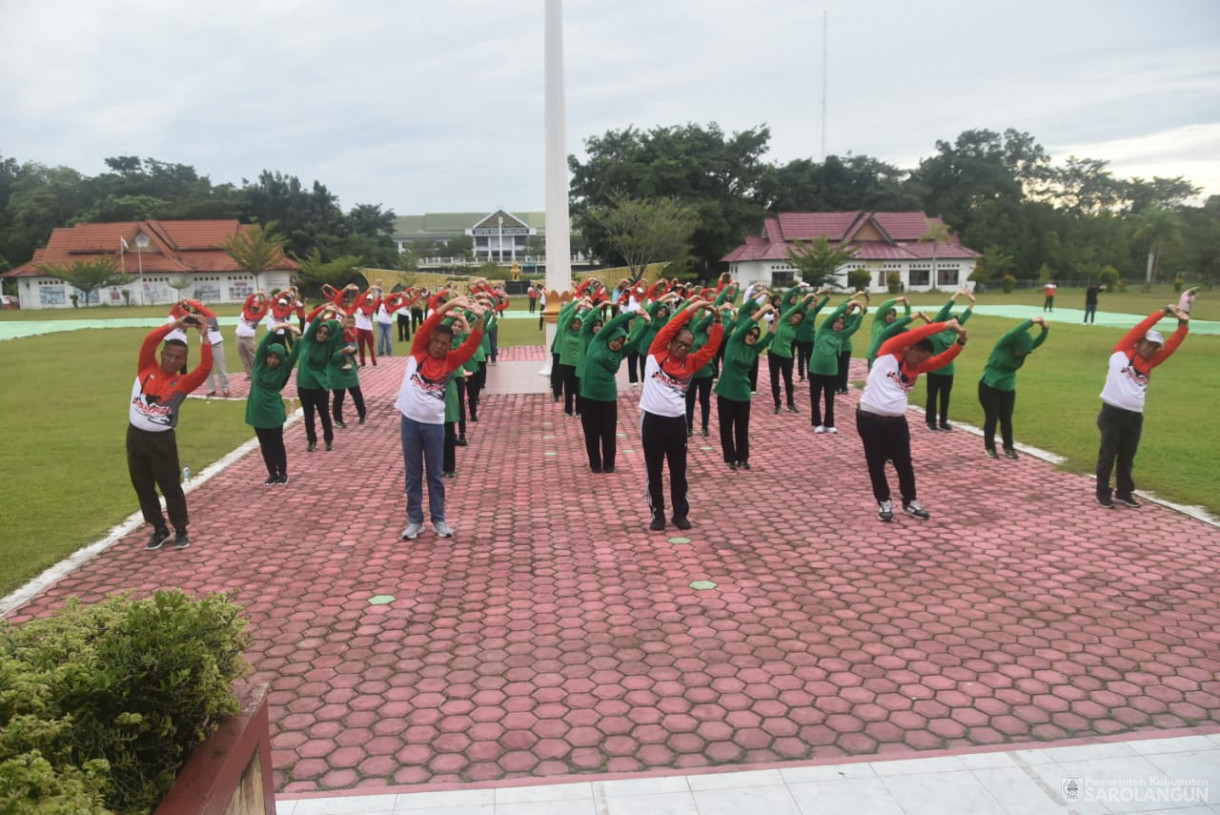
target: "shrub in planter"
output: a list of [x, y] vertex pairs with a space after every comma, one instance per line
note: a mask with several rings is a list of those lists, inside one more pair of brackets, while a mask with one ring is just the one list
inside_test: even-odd
[[1014, 291], [1016, 286], [1016, 279], [1011, 275], [1005, 275], [1001, 280], [1002, 290], [1006, 293], [1010, 293]]
[[[150, 812], [165, 794], [191, 751], [215, 730], [221, 718], [238, 710], [232, 684], [248, 671], [242, 655], [250, 643], [241, 610], [222, 595], [194, 599], [174, 589], [137, 602], [124, 595], [87, 608], [72, 600], [54, 617], [30, 621], [18, 627], [0, 625], [0, 811], [103, 811], [99, 804], [126, 813]], [[28, 804], [57, 796], [84, 803], [76, 809], [32, 809]]]

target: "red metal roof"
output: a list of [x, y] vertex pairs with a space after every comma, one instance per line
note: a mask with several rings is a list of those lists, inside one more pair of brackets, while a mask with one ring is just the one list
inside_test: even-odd
[[[119, 260], [122, 238], [130, 247], [123, 252], [130, 256], [124, 264], [127, 272], [134, 273], [140, 264], [145, 274], [241, 272], [240, 266], [223, 249], [224, 240], [249, 229], [234, 219], [229, 220], [112, 222], [78, 224], [73, 227], [54, 229], [46, 247], [36, 250], [31, 261], [0, 276], [17, 278], [45, 276], [38, 264], [69, 265], [106, 256]], [[299, 267], [295, 262], [282, 255], [270, 269], [296, 271]], [[142, 233], [148, 237], [149, 245], [141, 250], [137, 259], [135, 237]]]
[[[922, 212], [853, 212], [785, 213], [765, 220], [762, 236], [747, 236], [745, 243], [722, 258], [723, 262], [737, 262], [767, 260], [786, 260], [794, 242], [825, 238], [834, 246], [845, 245], [857, 247], [855, 258], [863, 260], [913, 260], [932, 259], [933, 243], [919, 240], [932, 225], [943, 224], [942, 219], [930, 217]], [[979, 253], [961, 244], [955, 234], [950, 244], [941, 243], [935, 249], [937, 259], [961, 259], [978, 257]], [[886, 241], [857, 241], [852, 239], [871, 223]]]

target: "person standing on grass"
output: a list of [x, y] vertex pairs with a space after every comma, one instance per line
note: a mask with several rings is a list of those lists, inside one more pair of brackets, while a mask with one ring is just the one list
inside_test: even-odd
[[1099, 284], [1094, 284], [1086, 288], [1085, 293], [1085, 310], [1083, 322], [1087, 324], [1091, 324], [1095, 323], [1095, 316], [1098, 304], [1098, 297], [1100, 292], [1106, 291], [1107, 286]]
[[696, 299], [669, 320], [649, 346], [645, 363], [644, 382], [640, 403], [642, 415], [641, 436], [647, 471], [647, 487], [652, 520], [650, 527], [653, 531], [663, 531], [666, 527], [663, 482], [663, 468], [668, 461], [674, 526], [683, 530], [691, 528], [687, 495], [688, 486], [686, 474], [687, 441], [685, 411], [685, 398], [693, 373], [709, 361], [715, 354], [723, 336], [720, 313], [715, 313], [707, 344], [696, 353], [690, 353], [695, 339], [687, 324], [698, 311], [712, 306], [706, 300]]
[[583, 371], [580, 380], [582, 412], [581, 416], [588, 459], [592, 473], [611, 473], [615, 472], [617, 444], [616, 440], [618, 391], [616, 377], [625, 355], [628, 344], [642, 334], [649, 321], [648, 313], [641, 309], [634, 313], [624, 311], [612, 319], [591, 336], [585, 354]]
[[252, 377], [257, 345], [256, 338], [258, 325], [268, 312], [270, 302], [266, 292], [260, 290], [247, 297], [238, 320], [236, 331], [237, 343], [239, 356], [248, 379]]
[[[401, 414], [400, 433], [404, 459], [407, 524], [401, 535], [402, 540], [415, 540], [424, 531], [423, 484], [427, 479], [430, 520], [437, 535], [443, 538], [453, 537], [454, 533], [446, 518], [443, 467], [447, 388], [450, 378], [474, 352], [482, 340], [482, 307], [462, 296], [441, 304], [416, 332], [395, 406]], [[453, 326], [442, 324], [448, 314], [457, 309], [468, 309], [474, 318], [474, 327], [469, 327], [463, 317], [455, 317]], [[449, 344], [455, 332], [470, 334], [460, 348], [451, 351]]]
[[299, 328], [288, 323], [269, 329], [256, 351], [249, 394], [247, 398], [245, 421], [255, 429], [268, 475], [264, 485], [288, 485], [287, 456], [282, 430], [288, 416], [283, 401], [282, 391], [290, 378], [304, 343], [295, 343], [290, 353], [278, 341], [276, 335], [279, 329], [299, 335]]
[[1049, 311], [1053, 312], [1054, 299], [1057, 287], [1053, 280], [1049, 280], [1044, 286], [1044, 293], [1045, 297], [1043, 307], [1043, 311]]
[[[869, 375], [857, 409], [857, 429], [863, 445], [874, 496], [879, 505], [878, 518], [886, 523], [893, 520], [893, 509], [885, 465], [891, 461], [897, 473], [904, 512], [921, 520], [927, 520], [930, 514], [917, 501], [916, 483], [910, 448], [910, 432], [907, 420], [908, 396], [920, 374], [937, 369], [954, 360], [966, 344], [966, 332], [955, 320], [944, 323], [933, 323], [900, 334], [885, 342]], [[957, 340], [948, 350], [934, 356], [930, 336], [949, 329], [958, 335]]]
[[[1014, 460], [1019, 456], [1015, 450], [1012, 419], [1015, 402], [1015, 389], [1016, 373], [1023, 365], [1028, 355], [1042, 345], [1048, 336], [1049, 326], [1045, 318], [1040, 317], [1034, 320], [1026, 320], [1002, 336], [997, 342], [988, 359], [978, 386], [978, 396], [985, 415], [984, 428], [984, 443], [986, 455], [993, 459], [998, 458], [995, 445], [995, 433], [997, 420], [1000, 426], [1005, 456]], [[1029, 336], [1028, 329], [1034, 325], [1041, 325], [1041, 333], [1037, 338]]]
[[[928, 373], [926, 380], [926, 391], [925, 418], [929, 430], [952, 431], [952, 426], [948, 421], [948, 411], [955, 373], [955, 362], [950, 362], [939, 369]], [[930, 322], [944, 322], [950, 319], [955, 319], [962, 326], [970, 318], [975, 300], [974, 296], [968, 289], [961, 289], [955, 293]], [[931, 336], [934, 355], [938, 355], [948, 349], [958, 336], [950, 329]], [[956, 316], [951, 313], [957, 298], [964, 295], [970, 298], [970, 305]], [[920, 311], [920, 316], [928, 323], [926, 316]]]
[[[865, 309], [853, 297], [845, 301], [828, 316], [818, 328], [810, 365], [811, 421], [815, 433], [837, 433], [834, 414], [835, 396], [837, 390], [841, 350], [846, 339], [860, 327]], [[825, 392], [825, 417], [820, 405]]]
[[[129, 423], [126, 440], [126, 456], [131, 481], [139, 500], [144, 520], [153, 527], [153, 533], [145, 548], [154, 551], [173, 538], [175, 548], [186, 548], [189, 544], [187, 504], [180, 480], [181, 471], [175, 434], [180, 406], [187, 396], [204, 382], [212, 366], [212, 351], [205, 321], [196, 314], [185, 314], [172, 322], [152, 331], [146, 336], [139, 353], [136, 376], [129, 401]], [[167, 340], [162, 348], [159, 363], [156, 356], [157, 346], [173, 331], [183, 332], [188, 327], [197, 328], [201, 337], [201, 358], [198, 366], [188, 374], [179, 373], [187, 365], [187, 344], [181, 340]], [[158, 487], [165, 498], [169, 521], [174, 530], [172, 537], [163, 515], [157, 493]]]
[[738, 321], [728, 339], [721, 376], [716, 386], [718, 420], [724, 461], [731, 470], [750, 470], [749, 427], [751, 403], [751, 390], [749, 384], [749, 373], [761, 352], [769, 346], [774, 349], [775, 333], [769, 330], [765, 338], [760, 337], [767, 315], [774, 315], [775, 307], [769, 304]]
[[[1116, 502], [1137, 509], [1140, 505], [1134, 496], [1133, 465], [1141, 436], [1146, 394], [1152, 370], [1166, 361], [1184, 341], [1189, 329], [1189, 315], [1173, 304], [1154, 312], [1128, 332], [1116, 346], [1110, 358], [1105, 385], [1101, 395], [1103, 403], [1097, 422], [1101, 435], [1096, 472], [1097, 501], [1103, 508], [1113, 509]], [[1163, 317], [1171, 315], [1178, 319], [1177, 331], [1167, 340], [1154, 327]], [[1110, 478], [1117, 461], [1116, 492], [1111, 495]]]
[[533, 314], [537, 311], [538, 292], [537, 288], [531, 283], [528, 288], [529, 314]]
[[198, 310], [206, 322], [208, 329], [208, 339], [212, 348], [213, 366], [207, 378], [208, 392], [209, 397], [220, 395], [226, 398], [231, 397], [223, 340], [218, 318], [211, 310], [201, 304]]

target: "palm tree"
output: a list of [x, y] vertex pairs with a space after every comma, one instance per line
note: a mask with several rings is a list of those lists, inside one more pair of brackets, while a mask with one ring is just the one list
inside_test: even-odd
[[938, 286], [937, 267], [938, 248], [942, 243], [947, 245], [953, 242], [952, 234], [948, 226], [942, 222], [929, 220], [926, 232], [918, 238], [920, 242], [933, 242], [933, 247], [931, 281], [933, 287]]
[[1140, 217], [1139, 224], [1134, 235], [1135, 240], [1140, 241], [1147, 240], [1149, 245], [1147, 259], [1145, 291], [1150, 290], [1157, 260], [1162, 248], [1179, 243], [1182, 238], [1180, 219], [1175, 211], [1160, 206], [1152, 206], [1144, 210]]

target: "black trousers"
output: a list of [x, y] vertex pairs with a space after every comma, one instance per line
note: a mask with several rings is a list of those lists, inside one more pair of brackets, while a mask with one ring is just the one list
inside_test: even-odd
[[910, 447], [910, 432], [906, 416], [895, 417], [881, 416], [858, 410], [856, 414], [858, 432], [862, 441], [874, 496], [878, 502], [890, 500], [891, 494], [885, 470], [886, 462], [892, 462], [898, 476], [900, 493], [904, 504], [916, 499], [916, 486]]
[[749, 426], [751, 402], [730, 400], [722, 396], [717, 396], [717, 414], [724, 461], [728, 463], [749, 462]]
[[448, 474], [456, 472], [456, 446], [457, 436], [455, 422], [447, 421], [444, 426], [445, 430], [442, 460], [442, 472]]
[[478, 364], [478, 370], [466, 379], [467, 401], [471, 421], [478, 422], [478, 408], [480, 404], [480, 395], [486, 384], [486, 362]]
[[670, 494], [674, 518], [684, 518], [689, 514], [687, 470], [687, 442], [685, 420], [683, 416], [663, 417], [644, 411], [642, 421], [642, 443], [646, 464], [649, 505], [654, 518], [665, 516], [665, 506], [663, 484], [663, 467], [668, 463], [670, 475]]
[[1135, 489], [1133, 478], [1133, 465], [1142, 432], [1143, 414], [1103, 404], [1097, 420], [1098, 427], [1101, 432], [1101, 440], [1096, 471], [1097, 481], [1096, 488], [1099, 496], [1111, 495], [1110, 479], [1116, 463], [1115, 485], [1119, 494], [1131, 494]]
[[127, 460], [131, 482], [136, 492], [145, 522], [159, 529], [166, 526], [157, 492], [158, 487], [166, 501], [166, 507], [170, 522], [176, 531], [187, 529], [189, 521], [185, 496], [181, 486], [179, 460], [174, 430], [155, 432], [144, 431], [129, 424], [126, 441]]
[[271, 428], [254, 428], [258, 439], [262, 456], [270, 478], [281, 478], [287, 476], [287, 458], [282, 426]]
[[488, 332], [489, 346], [489, 357], [492, 362], [497, 362], [498, 358], [498, 324]]
[[[760, 364], [758, 356], [755, 356], [749, 375], [750, 387], [752, 392], [757, 392], [757, 383]], [[722, 343], [723, 346], [726, 343]]]
[[411, 336], [411, 319], [409, 314], [396, 314], [397, 333], [398, 341], [409, 341]]
[[419, 326], [424, 322], [425, 317], [423, 309], [414, 307], [410, 309], [412, 327], [412, 331], [417, 330]]
[[801, 379], [805, 379], [814, 344], [813, 341], [801, 341], [797, 340], [795, 343], [796, 348], [797, 370], [798, 375]]
[[1044, 301], [1043, 310], [1046, 311], [1053, 311], [1053, 305], [1054, 297], [1046, 297]]
[[997, 390], [980, 381], [978, 388], [978, 397], [985, 414], [983, 430], [985, 449], [995, 452], [995, 434], [997, 422], [999, 421], [1004, 449], [1009, 450], [1014, 449], [1014, 442], [1012, 418], [1015, 404], [1016, 391]]
[[352, 388], [342, 389], [334, 389], [332, 392], [333, 396], [332, 403], [332, 414], [335, 422], [343, 422], [342, 411], [345, 395], [345, 391], [351, 393], [353, 402], [356, 407], [358, 418], [363, 420], [366, 416], [366, 408], [361, 388], [358, 386]]
[[710, 400], [714, 380], [711, 376], [707, 377], [692, 378], [686, 394], [686, 418], [688, 429], [694, 429], [694, 416], [696, 399], [698, 399], [701, 409], [702, 429], [707, 430], [709, 426]]
[[932, 426], [938, 419], [940, 424], [948, 424], [948, 408], [953, 384], [954, 376], [931, 373], [926, 376], [927, 397], [925, 406], [927, 423]]
[[550, 380], [551, 387], [554, 399], [557, 401], [562, 393], [562, 375], [560, 357], [559, 353], [552, 353], [552, 362]]
[[[832, 375], [809, 373], [811, 400], [811, 425], [815, 426], [835, 427], [835, 418], [834, 411], [835, 405], [836, 375]], [[825, 396], [825, 416], [823, 417], [821, 402], [823, 392]]]
[[1097, 303], [1086, 304], [1083, 323], [1095, 323], [1095, 316], [1097, 307]]
[[315, 422], [315, 411], [319, 416], [323, 431], [323, 438], [326, 443], [333, 442], [334, 435], [330, 412], [328, 408], [328, 391], [324, 389], [298, 388], [298, 395], [303, 406], [307, 441], [311, 444], [317, 444], [317, 436]]
[[848, 380], [851, 358], [851, 351], [844, 351], [840, 353], [839, 361], [838, 374], [836, 380], [836, 390], [845, 394], [848, 389]]
[[529, 313], [531, 314], [535, 313], [537, 306], [537, 298], [536, 297], [532, 298], [528, 298], [529, 302]]
[[616, 454], [617, 401], [606, 401], [581, 398], [581, 420], [584, 433], [586, 450], [591, 469], [615, 468]]
[[644, 357], [639, 353], [634, 351], [627, 354], [627, 364], [629, 379], [629, 383], [636, 383], [642, 380], [644, 368]]
[[560, 364], [560, 383], [562, 387], [564, 399], [564, 409], [566, 414], [571, 415], [575, 412], [580, 412], [580, 398], [578, 394], [579, 381], [576, 375], [576, 369], [574, 365]]
[[795, 407], [793, 387], [793, 358], [770, 353], [768, 354], [771, 388], [774, 404], [777, 409], [781, 406], [780, 395], [780, 380], [782, 375], [787, 407]]
[[465, 437], [467, 426], [467, 391], [468, 383], [466, 378], [462, 377], [455, 377], [455, 385], [457, 389], [459, 412], [459, 417], [457, 422], [458, 436]]

